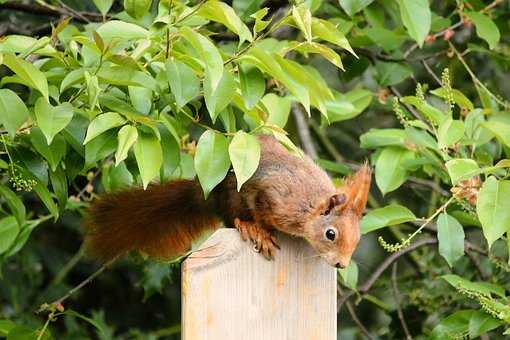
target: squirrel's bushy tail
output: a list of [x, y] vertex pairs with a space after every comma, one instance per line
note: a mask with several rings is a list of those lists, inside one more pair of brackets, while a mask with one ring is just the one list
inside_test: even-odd
[[165, 184], [149, 186], [146, 190], [137, 188], [106, 194], [101, 197], [92, 204], [85, 222], [86, 229], [85, 244], [86, 250], [89, 255], [95, 258], [107, 261], [126, 254], [131, 251], [137, 251], [155, 258], [166, 259], [183, 254], [190, 249], [193, 241], [198, 238], [205, 230], [217, 228], [221, 222], [214, 213], [211, 199], [205, 201], [202, 190], [199, 184], [192, 180], [176, 180]]

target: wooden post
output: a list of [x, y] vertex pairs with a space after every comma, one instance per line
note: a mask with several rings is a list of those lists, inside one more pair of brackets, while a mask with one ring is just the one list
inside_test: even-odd
[[268, 261], [254, 251], [248, 242], [243, 242], [236, 229], [219, 229], [196, 251], [185, 260], [182, 269], [182, 340], [336, 340], [337, 321], [336, 316], [336, 270], [325, 263], [304, 240], [293, 238], [279, 234], [278, 239], [281, 249], [276, 255], [275, 261]]

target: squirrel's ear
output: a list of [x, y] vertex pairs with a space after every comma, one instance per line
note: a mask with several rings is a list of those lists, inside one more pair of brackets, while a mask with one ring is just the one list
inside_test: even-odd
[[338, 193], [340, 194], [336, 194], [330, 197], [329, 202], [329, 208], [327, 209], [331, 210], [338, 206], [343, 205], [346, 201], [347, 199], [345, 194], [343, 193]]
[[322, 211], [321, 215], [328, 215], [333, 210], [337, 207], [343, 205], [347, 200], [347, 196], [343, 193], [339, 193], [331, 196], [323, 205]]
[[372, 172], [367, 162], [366, 161], [357, 172], [353, 175], [348, 177], [345, 181], [345, 183], [342, 189], [347, 195], [347, 205], [359, 216], [361, 216], [365, 208], [367, 201], [370, 188], [371, 180], [371, 176]]

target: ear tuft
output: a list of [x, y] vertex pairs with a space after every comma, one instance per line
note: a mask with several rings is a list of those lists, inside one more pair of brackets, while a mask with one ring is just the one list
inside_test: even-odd
[[349, 176], [345, 181], [342, 191], [346, 193], [347, 197], [347, 205], [359, 216], [361, 216], [365, 209], [370, 189], [372, 171], [367, 162], [365, 162], [354, 175]]

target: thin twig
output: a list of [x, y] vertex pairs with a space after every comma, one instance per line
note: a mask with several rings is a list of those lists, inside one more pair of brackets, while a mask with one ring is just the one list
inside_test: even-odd
[[453, 50], [458, 59], [464, 67], [472, 79], [473, 82], [484, 90], [485, 90], [487, 94], [491, 97], [498, 103], [504, 107], [509, 109], [510, 105], [508, 102], [504, 101], [497, 96], [492, 93], [479, 79], [471, 69], [463, 57], [463, 55], [457, 50], [453, 44], [449, 41], [450, 48]]
[[[373, 273], [364, 283], [358, 290], [359, 294], [364, 294], [368, 292], [376, 281], [389, 266], [394, 262], [404, 255], [421, 247], [435, 244], [438, 242], [437, 238], [429, 238], [420, 240], [401, 250], [391, 255], [384, 260], [376, 269]], [[352, 296], [357, 292], [354, 291], [349, 291], [340, 298], [338, 305], [338, 312], [344, 303]]]
[[298, 104], [294, 103], [291, 110], [296, 124], [298, 134], [300, 138], [304, 152], [314, 160], [318, 159], [318, 154], [314, 144], [311, 136], [309, 127], [306, 121], [302, 107]]
[[83, 257], [85, 253], [85, 248], [83, 243], [82, 245], [76, 253], [64, 266], [55, 276], [51, 282], [49, 286], [54, 285], [60, 283], [68, 274], [79, 262]]
[[441, 81], [433, 71], [425, 60], [421, 60], [421, 62], [425, 69], [438, 84], [438, 85], [442, 86], [442, 82]]
[[467, 256], [471, 262], [474, 266], [478, 273], [481, 279], [485, 281], [488, 279], [487, 275], [484, 273], [482, 268], [480, 262], [466, 244], [465, 245], [465, 252]]
[[397, 280], [397, 262], [395, 262], [392, 267], [392, 271], [391, 280], [393, 293], [397, 310], [398, 317], [402, 326], [404, 332], [407, 340], [412, 340], [412, 337], [410, 333], [404, 317], [404, 316], [400, 303], [401, 299], [400, 298], [400, 293], [398, 289]]
[[72, 295], [92, 281], [117, 260], [118, 257], [116, 257], [111, 260], [105, 263], [97, 270], [92, 274], [76, 286], [68, 291], [67, 293], [58, 299], [49, 304], [45, 304], [41, 305], [39, 309], [35, 312], [37, 313], [44, 312], [42, 311], [49, 310], [55, 306], [59, 306]]
[[344, 157], [338, 152], [336, 148], [327, 135], [324, 129], [319, 126], [313, 119], [309, 119], [309, 124], [312, 129], [318, 137], [321, 142], [326, 150], [337, 162], [341, 162], [345, 161]]
[[[371, 340], [373, 339], [369, 332], [356, 315], [354, 307], [352, 305], [349, 301], [346, 301], [346, 306], [351, 317], [354, 322], [365, 336], [367, 338]], [[343, 295], [343, 291], [340, 285], [341, 284], [337, 284], [337, 291], [338, 293]]]
[[[452, 30], [454, 30], [462, 26], [464, 23], [461, 19], [460, 21], [441, 31], [432, 35], [433, 39], [436, 39], [444, 35], [448, 32]], [[407, 59], [412, 52], [418, 47], [418, 46], [417, 42], [408, 48], [403, 55], [404, 59]]]

